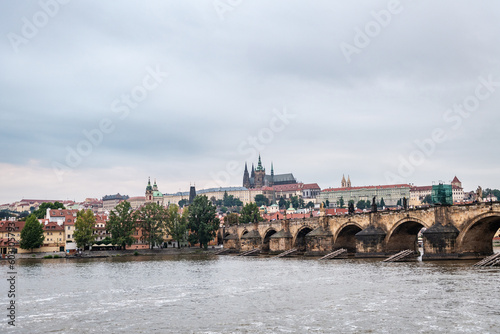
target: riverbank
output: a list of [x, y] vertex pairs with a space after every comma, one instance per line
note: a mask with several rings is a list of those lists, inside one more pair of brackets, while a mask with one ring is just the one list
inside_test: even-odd
[[75, 258], [103, 258], [108, 257], [131, 256], [139, 255], [144, 256], [164, 255], [187, 254], [213, 253], [221, 249], [220, 246], [210, 246], [206, 251], [197, 247], [183, 247], [179, 249], [175, 248], [152, 249], [134, 250], [119, 250], [97, 251], [85, 251], [81, 256], [66, 256], [66, 253], [62, 252], [29, 253], [17, 254], [14, 256], [18, 259], [40, 259], [63, 258], [73, 259]]

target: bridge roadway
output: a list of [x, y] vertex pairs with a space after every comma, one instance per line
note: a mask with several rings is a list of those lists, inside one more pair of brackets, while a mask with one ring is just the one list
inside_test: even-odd
[[436, 206], [428, 208], [393, 211], [384, 211], [347, 215], [325, 216], [323, 211], [319, 217], [300, 219], [287, 219], [265, 222], [235, 225], [221, 228], [219, 234], [223, 239], [224, 247], [234, 252], [240, 252], [258, 248], [264, 253], [275, 254], [294, 248], [306, 255], [323, 255], [340, 248], [346, 248], [350, 254], [359, 257], [385, 257], [406, 249], [414, 250], [415, 257], [419, 255], [417, 235], [422, 228], [426, 229], [423, 233], [423, 260], [446, 259], [473, 259], [482, 258], [493, 253], [492, 239], [500, 226], [500, 202], [449, 206]]

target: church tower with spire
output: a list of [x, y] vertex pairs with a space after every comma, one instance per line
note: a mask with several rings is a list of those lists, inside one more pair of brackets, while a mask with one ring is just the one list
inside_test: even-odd
[[243, 178], [243, 187], [247, 188], [247, 189], [251, 187], [250, 178], [247, 167], [247, 163], [245, 161], [245, 168]]
[[346, 185], [348, 188], [351, 188], [351, 182], [349, 174], [348, 177]]
[[345, 188], [347, 187], [347, 183], [344, 174], [341, 181], [341, 188]]
[[265, 174], [265, 168], [263, 168], [260, 155], [259, 153], [259, 158], [257, 167], [255, 170], [254, 185], [256, 188], [260, 188], [264, 186]]
[[145, 197], [145, 201], [146, 203], [153, 202], [153, 187], [152, 187], [150, 182], [150, 178], [148, 176], [148, 184], [146, 188]]

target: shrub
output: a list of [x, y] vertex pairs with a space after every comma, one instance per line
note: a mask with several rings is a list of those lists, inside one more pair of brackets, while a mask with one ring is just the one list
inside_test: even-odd
[[138, 256], [139, 254], [136, 250], [134, 253], [134, 256]]

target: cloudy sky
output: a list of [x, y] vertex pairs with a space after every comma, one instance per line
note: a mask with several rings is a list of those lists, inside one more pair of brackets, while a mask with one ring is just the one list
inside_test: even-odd
[[403, 183], [426, 185], [441, 181], [448, 182], [457, 174], [467, 190], [485, 187], [500, 188], [500, 131], [500, 46], [498, 42], [500, 2], [496, 1], [330, 1], [257, 0], [125, 1], [40, 0], [0, 2], [0, 143], [0, 203], [13, 202], [22, 198], [68, 199], [81, 200], [113, 193], [143, 196], [148, 177], [156, 178], [162, 193], [186, 191], [193, 182], [198, 189], [213, 186], [241, 186], [244, 163], [256, 162], [259, 151], [267, 171], [273, 161], [276, 174], [291, 172], [301, 182], [316, 182], [323, 188], [340, 186], [342, 175], [350, 175], [353, 186]]

